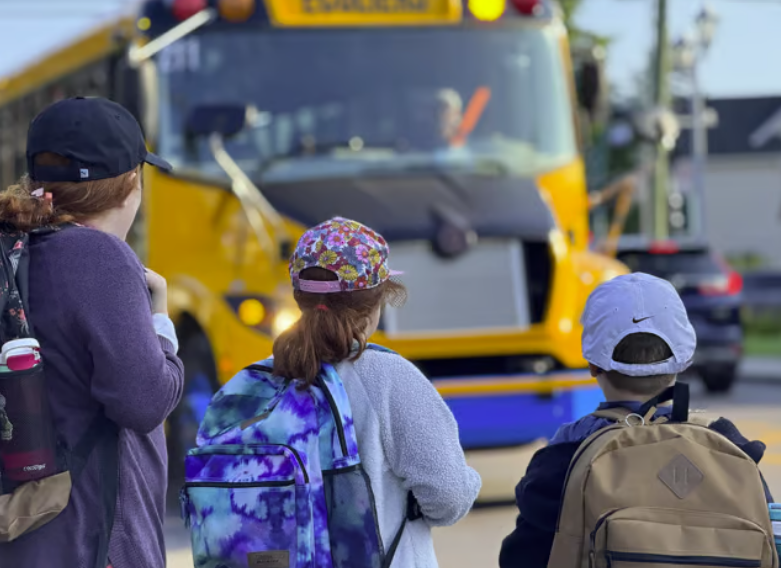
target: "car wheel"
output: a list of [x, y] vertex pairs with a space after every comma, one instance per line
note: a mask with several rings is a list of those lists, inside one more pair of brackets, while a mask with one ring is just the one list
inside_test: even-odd
[[187, 451], [194, 447], [198, 429], [213, 395], [217, 389], [216, 373], [210, 345], [207, 338], [200, 332], [186, 338], [179, 352], [179, 356], [185, 366], [185, 382], [182, 400], [169, 417], [167, 427], [167, 442], [169, 461], [169, 493], [172, 499], [178, 499], [178, 492], [184, 482], [185, 474], [184, 460]]
[[709, 369], [705, 369], [701, 372], [703, 381], [708, 392], [715, 393], [725, 393], [730, 390], [737, 376], [737, 365], [723, 365], [725, 366]]

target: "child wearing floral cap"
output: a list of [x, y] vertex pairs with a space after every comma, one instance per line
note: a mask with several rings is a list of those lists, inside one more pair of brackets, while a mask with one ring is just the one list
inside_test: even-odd
[[426, 521], [409, 523], [396, 550], [392, 566], [408, 568], [435, 568], [437, 564], [430, 527], [453, 524], [468, 513], [480, 490], [480, 477], [467, 463], [459, 442], [457, 425], [451, 412], [431, 383], [413, 364], [395, 353], [366, 348], [368, 339], [377, 330], [383, 306], [388, 303], [400, 308], [406, 298], [405, 287], [393, 277], [399, 274], [388, 267], [389, 248], [382, 236], [358, 222], [337, 217], [308, 230], [301, 238], [290, 262], [290, 273], [301, 318], [274, 342], [274, 375], [289, 379], [301, 379], [312, 385], [323, 363], [333, 363], [343, 383], [349, 399], [362, 460], [375, 496], [380, 535], [387, 550], [395, 533], [405, 516], [406, 494], [412, 492]]

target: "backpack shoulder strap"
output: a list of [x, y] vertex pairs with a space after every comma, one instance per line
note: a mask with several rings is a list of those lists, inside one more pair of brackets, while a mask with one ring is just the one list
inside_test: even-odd
[[115, 520], [116, 506], [119, 488], [119, 427], [101, 411], [93, 419], [82, 437], [69, 452], [68, 467], [75, 482], [81, 475], [93, 451], [101, 451], [98, 460], [100, 469], [101, 489], [101, 496], [100, 500], [104, 518], [103, 529], [99, 536], [98, 547], [94, 568], [105, 568], [108, 564], [109, 544]]
[[583, 491], [584, 487], [584, 480], [590, 468], [594, 458], [603, 448], [609, 442], [617, 435], [625, 431], [625, 425], [617, 423], [598, 430], [581, 443], [570, 463], [562, 496], [557, 523], [555, 536], [547, 568], [559, 568], [563, 566], [580, 566], [581, 554], [584, 546], [585, 516], [583, 507], [584, 499]]
[[[637, 412], [620, 407], [598, 410], [591, 415], [621, 423], [625, 423], [628, 416], [634, 414], [643, 418], [643, 423], [660, 423], [670, 421], [683, 423], [689, 421], [689, 404], [690, 398], [688, 385], [684, 383], [677, 383], [644, 403]], [[670, 418], [665, 417], [653, 418], [659, 405], [672, 400], [672, 410]]]
[[412, 492], [407, 493], [407, 506], [405, 514], [400, 527], [397, 532], [386, 554], [382, 564], [382, 568], [390, 568], [405, 528], [408, 521], [413, 521], [422, 518], [423, 515], [419, 505]]
[[[333, 365], [325, 364], [315, 384], [322, 390], [330, 406], [340, 442], [343, 456], [358, 460], [357, 438], [355, 434], [350, 403], [342, 381]], [[390, 568], [408, 521], [413, 521], [424, 517], [419, 505], [411, 490], [407, 494], [407, 499], [405, 515], [399, 528], [383, 559], [382, 568]], [[367, 348], [395, 354], [392, 350], [368, 343]]]
[[32, 333], [26, 316], [29, 263], [29, 234], [20, 232], [7, 232], [0, 229], [0, 261], [5, 285], [0, 290], [0, 341], [30, 337]]
[[334, 455], [342, 454], [342, 458], [358, 460], [357, 436], [354, 429], [351, 406], [343, 383], [334, 365], [324, 363], [314, 385], [319, 387], [325, 396], [329, 407], [337, 434], [340, 447], [338, 453], [334, 447]]
[[30, 257], [29, 252], [30, 235], [44, 235], [76, 226], [70, 222], [62, 225], [38, 228], [27, 233], [19, 231], [7, 224], [0, 224], [0, 255], [2, 259], [2, 270], [5, 274], [8, 284], [7, 288], [0, 291], [0, 311], [2, 319], [2, 331], [4, 335], [1, 339], [30, 337], [34, 336], [32, 324], [29, 320], [29, 281], [28, 283]]

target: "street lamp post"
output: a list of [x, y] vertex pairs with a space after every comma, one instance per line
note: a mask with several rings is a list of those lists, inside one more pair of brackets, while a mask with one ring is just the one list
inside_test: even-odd
[[696, 220], [694, 225], [698, 233], [704, 237], [706, 228], [704, 209], [705, 205], [705, 169], [708, 153], [705, 99], [700, 86], [698, 68], [701, 61], [710, 48], [718, 21], [716, 14], [706, 4], [695, 19], [696, 24], [694, 32], [676, 41], [673, 47], [676, 69], [689, 77], [691, 92], [691, 118], [692, 122], [691, 141], [691, 153], [693, 192], [696, 197], [696, 207], [690, 208], [689, 214]]

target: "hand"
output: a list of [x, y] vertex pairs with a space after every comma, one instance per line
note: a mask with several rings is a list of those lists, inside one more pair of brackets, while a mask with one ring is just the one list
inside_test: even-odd
[[167, 282], [162, 276], [147, 268], [145, 268], [145, 273], [147, 284], [152, 296], [152, 309], [153, 313], [159, 313], [167, 315], [168, 311], [167, 306]]

